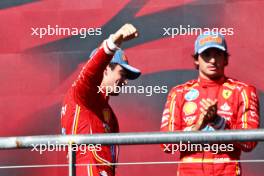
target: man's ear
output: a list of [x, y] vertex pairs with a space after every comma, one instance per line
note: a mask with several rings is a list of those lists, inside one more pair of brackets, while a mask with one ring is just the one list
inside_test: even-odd
[[109, 75], [112, 71], [111, 67], [108, 65], [104, 71], [104, 76], [109, 76]]
[[110, 73], [108, 73], [110, 68], [108, 67], [110, 66], [107, 66], [104, 71], [104, 76], [106, 76]]
[[199, 64], [198, 59], [194, 59], [194, 64], [196, 68], [199, 68]]

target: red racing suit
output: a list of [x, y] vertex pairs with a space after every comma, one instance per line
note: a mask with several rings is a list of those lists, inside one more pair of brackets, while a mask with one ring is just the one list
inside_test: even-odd
[[[161, 131], [165, 132], [182, 131], [190, 131], [191, 127], [197, 122], [201, 106], [199, 102], [203, 99], [209, 98], [213, 100], [218, 99], [217, 110], [217, 115], [219, 118], [217, 124], [209, 124], [201, 131], [212, 131], [222, 129], [230, 129], [234, 130], [245, 129], [254, 129], [259, 127], [259, 101], [254, 87], [232, 79], [223, 77], [222, 79], [216, 82], [202, 79], [193, 80], [181, 85], [174, 87], [169, 93], [163, 114], [161, 126]], [[237, 176], [241, 175], [241, 168], [238, 162], [227, 162], [231, 160], [240, 160], [241, 151], [249, 152], [256, 146], [257, 142], [235, 142], [233, 143], [218, 143], [217, 146], [222, 145], [222, 149], [216, 152], [209, 149], [205, 150], [204, 149], [196, 151], [194, 150], [188, 150], [180, 151], [180, 161], [183, 161], [178, 166], [177, 176], [192, 176], [196, 175], [203, 176]], [[163, 147], [169, 149], [165, 152], [171, 153], [174, 146], [180, 144], [163, 144]], [[216, 144], [207, 144], [211, 146]], [[223, 144], [226, 148], [224, 149]]]
[[[116, 117], [108, 103], [108, 98], [105, 94], [98, 90], [103, 78], [103, 73], [105, 69], [110, 62], [113, 56], [113, 54], [107, 45], [107, 39], [103, 44], [88, 61], [83, 68], [77, 79], [69, 90], [64, 101], [61, 113], [62, 134], [83, 134], [106, 133], [114, 133], [119, 132], [118, 122]], [[85, 145], [85, 153], [80, 148], [76, 153], [76, 164], [104, 164], [99, 166], [89, 165], [76, 167], [77, 176], [115, 176], [115, 168], [108, 164], [117, 162], [118, 151], [118, 147], [114, 145], [110, 146], [103, 146], [98, 144], [93, 146], [89, 145]]]

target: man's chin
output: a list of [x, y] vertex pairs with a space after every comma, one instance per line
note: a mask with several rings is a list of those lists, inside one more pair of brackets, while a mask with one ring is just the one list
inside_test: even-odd
[[209, 74], [207, 75], [210, 79], [215, 80], [221, 79], [224, 75], [220, 74]]

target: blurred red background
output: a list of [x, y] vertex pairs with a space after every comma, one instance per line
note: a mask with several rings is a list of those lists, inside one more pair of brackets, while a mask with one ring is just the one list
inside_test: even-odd
[[[264, 54], [264, 38], [261, 34], [264, 26], [263, 1], [255, 0], [169, 0], [165, 1], [159, 0], [97, 0], [93, 1], [87, 0], [68, 1], [64, 0], [15, 0], [11, 1], [3, 0], [0, 3], [0, 20], [1, 24], [0, 33], [0, 122], [1, 126], [0, 131], [1, 136], [43, 135], [48, 134], [60, 134], [60, 110], [63, 96], [87, 59], [91, 51], [105, 38], [116, 30], [123, 24], [129, 22], [135, 25], [139, 30], [140, 34], [139, 38], [124, 45], [126, 52], [131, 64], [141, 69], [143, 73], [140, 79], [131, 82], [130, 85], [154, 85], [171, 87], [196, 77], [197, 73], [194, 69], [191, 55], [193, 51], [195, 36], [188, 35], [171, 37], [163, 35], [163, 28], [176, 27], [180, 25], [204, 28], [224, 27], [234, 29], [234, 35], [226, 37], [229, 51], [231, 55], [227, 71], [227, 75], [257, 86], [262, 106], [263, 102], [264, 83], [262, 58]], [[117, 97], [112, 98], [110, 102], [119, 119], [121, 132], [135, 132], [158, 131], [164, 104], [166, 100], [166, 94], [154, 94], [150, 97], [143, 94], [124, 94]], [[21, 150], [8, 150], [0, 151], [0, 165], [53, 164], [62, 164], [67, 162], [66, 158], [64, 153], [52, 152], [41, 154], [25, 149]], [[121, 146], [119, 162], [168, 161], [175, 161], [178, 157], [164, 154], [157, 145], [140, 145], [138, 146]], [[86, 28], [102, 28], [102, 36], [88, 36], [83, 39], [78, 36], [46, 36], [42, 38], [32, 35], [32, 28], [46, 27], [51, 26]], [[177, 165], [135, 165], [133, 166], [119, 166], [118, 171], [119, 175], [128, 176], [150, 175], [154, 176], [163, 175], [171, 176], [176, 174]], [[67, 168], [29, 168], [27, 169], [0, 169], [0, 176], [14, 175], [21, 176], [37, 175], [44, 176], [67, 175]], [[260, 176], [264, 163], [248, 163], [243, 165], [244, 175], [251, 176]], [[253, 152], [243, 155], [243, 159], [263, 159], [263, 143], [260, 143]]]

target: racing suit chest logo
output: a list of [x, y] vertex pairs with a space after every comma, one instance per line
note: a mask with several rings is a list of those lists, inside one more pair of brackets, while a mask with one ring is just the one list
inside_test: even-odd
[[186, 99], [184, 100], [191, 101], [196, 100], [199, 96], [199, 91], [196, 89], [191, 89], [190, 91], [186, 93], [184, 97]]
[[226, 103], [224, 103], [220, 108], [221, 110], [226, 111], [230, 111], [231, 107]]
[[111, 118], [111, 110], [108, 108], [104, 108], [102, 112], [103, 114], [104, 121], [107, 123], [109, 123]]
[[102, 112], [103, 114], [104, 122], [103, 123], [103, 127], [106, 133], [107, 131], [107, 133], [111, 132], [111, 128], [109, 124], [109, 123], [111, 119], [111, 110], [108, 108], [104, 108]]
[[227, 100], [228, 99], [229, 99], [232, 94], [232, 91], [227, 89], [224, 89], [222, 93], [223, 98]]
[[196, 119], [196, 115], [192, 115], [190, 116], [184, 117], [184, 122], [185, 122], [187, 126], [191, 126], [194, 122]]
[[187, 116], [191, 115], [195, 113], [197, 109], [197, 104], [193, 102], [186, 102], [183, 107], [183, 111], [186, 116]]

